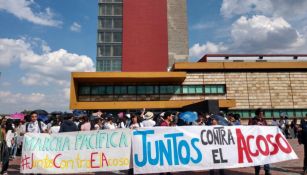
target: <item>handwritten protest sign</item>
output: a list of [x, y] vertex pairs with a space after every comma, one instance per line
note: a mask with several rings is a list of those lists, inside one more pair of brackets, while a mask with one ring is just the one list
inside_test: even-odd
[[37, 134], [27, 133], [24, 138], [23, 149], [21, 163], [21, 173], [39, 173], [50, 174], [69, 173], [92, 172], [98, 172], [120, 170], [124, 170], [129, 169], [130, 165], [131, 147], [131, 131], [128, 129], [119, 129], [117, 130], [105, 130], [82, 132], [77, 132], [54, 134]]
[[221, 126], [189, 126], [187, 127], [171, 127], [143, 128], [133, 131], [132, 141], [133, 145], [133, 150], [134, 172], [138, 174], [185, 171], [234, 168], [260, 165], [279, 162], [298, 158], [290, 145], [277, 127], [263, 126], [229, 126], [225, 127]]

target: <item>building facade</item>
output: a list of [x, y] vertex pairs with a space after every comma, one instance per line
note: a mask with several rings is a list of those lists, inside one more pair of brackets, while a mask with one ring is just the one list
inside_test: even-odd
[[[149, 72], [129, 73], [125, 72], [115, 73], [72, 73], [72, 87], [71, 91], [72, 95], [71, 104], [71, 109], [104, 110], [117, 110], [138, 109], [145, 108], [153, 110], [164, 110], [168, 109], [181, 110], [187, 107], [199, 106], [200, 103], [213, 100], [217, 102], [219, 108], [225, 110], [240, 113], [242, 117], [248, 118], [254, 114], [255, 109], [260, 107], [265, 109], [267, 118], [278, 117], [281, 113], [285, 113], [291, 117], [301, 117], [306, 115], [307, 111], [307, 62], [206, 62], [190, 63], [187, 62], [183, 63], [175, 63], [172, 72]], [[205, 106], [202, 110], [205, 112]]]
[[186, 0], [110, 0], [99, 0], [98, 32], [97, 47], [97, 71], [109, 72], [111, 71], [120, 72], [155, 71], [153, 72], [165, 71], [176, 62], [187, 61], [188, 57], [188, 40], [187, 27], [186, 4]]

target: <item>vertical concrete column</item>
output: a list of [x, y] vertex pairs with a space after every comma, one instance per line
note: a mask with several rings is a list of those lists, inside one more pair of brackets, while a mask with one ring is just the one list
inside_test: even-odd
[[187, 1], [185, 0], [167, 0], [168, 18], [168, 53], [169, 57], [168, 64], [169, 67], [172, 67], [175, 62], [179, 62], [188, 61], [189, 50], [188, 41], [188, 37], [187, 16]]

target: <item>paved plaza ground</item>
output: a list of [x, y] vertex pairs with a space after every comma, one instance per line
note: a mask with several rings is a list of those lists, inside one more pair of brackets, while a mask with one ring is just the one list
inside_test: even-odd
[[[272, 175], [297, 175], [302, 174], [303, 159], [304, 155], [303, 145], [299, 145], [297, 142], [297, 139], [290, 139], [289, 142], [292, 146], [299, 158], [300, 159], [289, 161], [273, 164], [271, 165], [272, 169]], [[228, 175], [254, 175], [254, 170], [252, 166], [248, 168], [231, 169], [225, 170], [225, 174]], [[20, 174], [19, 171], [19, 166], [20, 160], [19, 158], [10, 162], [9, 174], [15, 175], [16, 174]], [[180, 175], [209, 175], [209, 171], [204, 171], [202, 172], [189, 172], [175, 173], [173, 174]], [[110, 172], [106, 173], [89, 173], [87, 174], [98, 175], [110, 175], [123, 174], [127, 174], [127, 172], [117, 172], [115, 173]], [[264, 171], [262, 169], [261, 174], [264, 174]]]

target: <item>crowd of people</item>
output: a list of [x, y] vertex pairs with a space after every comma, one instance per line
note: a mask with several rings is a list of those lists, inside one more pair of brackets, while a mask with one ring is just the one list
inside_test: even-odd
[[[222, 125], [226, 126], [241, 125], [240, 115], [230, 113], [225, 115], [222, 111], [216, 114], [207, 114], [192, 112], [197, 116], [195, 121], [186, 121], [180, 117], [180, 113], [176, 112], [168, 111], [160, 113], [153, 113], [153, 112], [143, 110], [135, 113], [127, 113], [121, 112], [116, 114], [106, 113], [99, 111], [90, 115], [84, 114], [77, 116], [70, 114], [59, 114], [51, 116], [48, 121], [42, 121], [38, 120], [39, 113], [33, 112], [26, 116], [24, 120], [15, 120], [5, 117], [0, 117], [1, 129], [0, 135], [1, 147], [1, 153], [0, 157], [2, 162], [2, 169], [1, 174], [6, 174], [8, 169], [10, 160], [15, 159], [17, 154], [20, 154], [22, 146], [23, 135], [28, 132], [31, 133], [48, 133], [52, 134], [64, 132], [84, 131], [108, 129], [125, 128], [135, 129], [140, 127], [173, 126], [200, 125]], [[264, 111], [261, 109], [257, 109], [254, 117], [248, 121], [248, 125], [271, 125], [280, 127], [287, 138], [299, 138], [299, 142], [306, 145], [305, 148], [305, 155], [307, 152], [307, 125], [303, 119], [302, 119], [300, 126], [295, 118], [290, 122], [288, 118], [283, 116], [277, 121], [274, 117], [270, 124], [264, 119]], [[270, 175], [270, 166], [265, 164], [264, 169], [266, 175]], [[255, 171], [256, 175], [260, 174], [260, 166], [256, 166]], [[307, 159], [304, 160], [304, 170], [307, 170]], [[224, 170], [219, 170], [219, 174], [224, 174]], [[214, 170], [210, 170], [210, 175], [214, 174]]]

